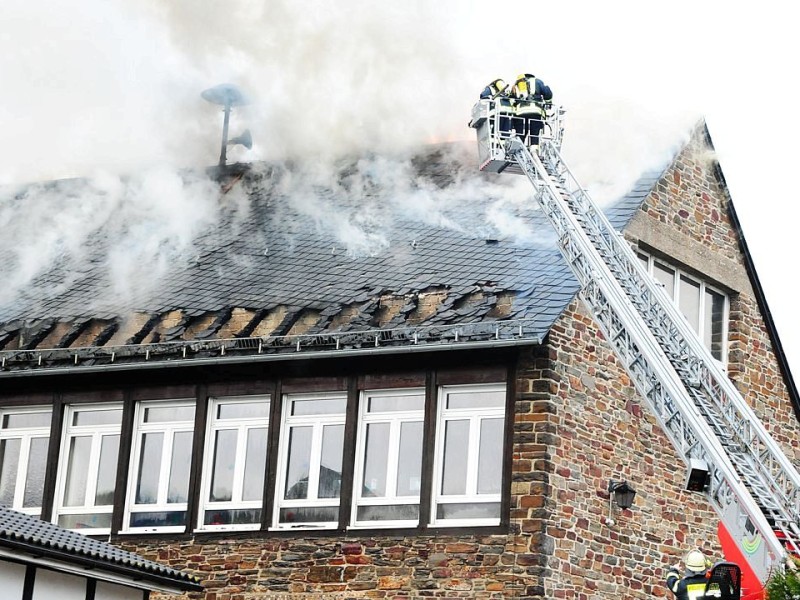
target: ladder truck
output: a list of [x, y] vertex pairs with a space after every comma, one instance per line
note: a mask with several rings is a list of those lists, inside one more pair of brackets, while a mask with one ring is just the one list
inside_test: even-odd
[[664, 290], [646, 271], [621, 233], [617, 232], [572, 174], [561, 155], [563, 108], [550, 108], [538, 145], [530, 149], [528, 140], [509, 127], [508, 116], [494, 100], [482, 100], [473, 108], [470, 126], [477, 131], [481, 171], [525, 174], [533, 187], [535, 200], [556, 232], [559, 249], [580, 284], [579, 294], [687, 467], [686, 489], [703, 493], [720, 518], [718, 531], [727, 559], [741, 565], [743, 597], [760, 598], [762, 587], [774, 569], [782, 569], [789, 554], [800, 554], [800, 475]]

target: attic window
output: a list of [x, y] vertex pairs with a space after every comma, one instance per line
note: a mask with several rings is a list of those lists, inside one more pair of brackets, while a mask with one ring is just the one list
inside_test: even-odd
[[346, 394], [330, 394], [292, 395], [284, 397], [281, 440], [279, 450], [279, 466], [277, 504], [273, 526], [279, 528], [314, 527], [335, 527], [338, 521], [345, 420]]
[[193, 437], [195, 404], [194, 400], [143, 402], [137, 405], [137, 415], [135, 419], [135, 440], [132, 457], [132, 469], [131, 488], [128, 495], [129, 503], [126, 527], [127, 531], [183, 531], [186, 523], [190, 465]]
[[0, 414], [0, 506], [8, 507], [23, 513], [38, 516], [41, 510], [47, 454], [49, 444], [51, 411], [49, 407], [28, 409], [22, 408], [3, 410]]
[[727, 330], [729, 307], [729, 300], [726, 294], [710, 285], [701, 279], [687, 273], [675, 266], [640, 251], [637, 256], [648, 271], [662, 286], [709, 350], [714, 358], [721, 362], [725, 363], [727, 355]]
[[122, 414], [122, 406], [117, 404], [69, 406], [65, 416], [65, 426], [57, 488], [56, 522], [61, 526], [70, 529], [78, 529], [87, 534], [110, 532], [113, 504], [116, 469], [119, 446]]
[[200, 529], [251, 529], [260, 527], [264, 480], [267, 458], [267, 434], [269, 422], [270, 398], [266, 396], [253, 398], [212, 398], [209, 416], [209, 436], [207, 434], [202, 497], [204, 502]]

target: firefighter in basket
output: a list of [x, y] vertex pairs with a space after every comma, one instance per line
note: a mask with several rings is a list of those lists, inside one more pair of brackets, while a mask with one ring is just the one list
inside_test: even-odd
[[553, 94], [550, 88], [540, 79], [531, 74], [520, 74], [511, 90], [511, 96], [514, 103], [515, 117], [512, 121], [512, 128], [528, 147], [533, 151], [538, 147], [541, 132], [544, 127], [544, 122], [547, 116], [547, 109], [551, 107]]
[[497, 125], [501, 139], [508, 139], [511, 128], [511, 121], [514, 116], [514, 109], [513, 102], [509, 94], [509, 86], [501, 79], [495, 79], [484, 88], [480, 95], [480, 100], [488, 100], [496, 103], [499, 117]]

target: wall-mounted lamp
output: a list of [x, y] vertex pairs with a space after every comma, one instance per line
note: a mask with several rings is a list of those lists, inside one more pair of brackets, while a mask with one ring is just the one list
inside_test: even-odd
[[629, 485], [627, 481], [620, 481], [610, 480], [608, 488], [609, 496], [609, 514], [606, 520], [606, 525], [613, 526], [615, 522], [612, 516], [613, 504], [615, 502], [620, 509], [627, 509], [632, 506], [636, 492], [636, 490]]

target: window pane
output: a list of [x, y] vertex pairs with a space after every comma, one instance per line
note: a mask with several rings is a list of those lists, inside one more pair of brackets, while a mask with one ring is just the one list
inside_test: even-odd
[[257, 428], [249, 430], [246, 447], [246, 457], [244, 471], [244, 477], [242, 495], [242, 500], [246, 501], [255, 500], [260, 500], [263, 495], [263, 490], [267, 457], [267, 428]]
[[653, 274], [656, 280], [664, 286], [664, 289], [670, 298], [674, 298], [674, 293], [675, 271], [665, 265], [658, 263], [654, 263]]
[[238, 434], [238, 430], [222, 430], [216, 432], [213, 459], [209, 501], [231, 501], [233, 493], [233, 484], [235, 464], [235, 457]]
[[712, 356], [718, 360], [722, 360], [724, 348], [724, 341], [723, 337], [724, 327], [724, 313], [725, 301], [724, 296], [706, 288], [705, 297], [704, 332], [704, 343], [710, 349]]
[[268, 417], [269, 409], [269, 402], [263, 400], [256, 402], [249, 402], [221, 403], [218, 405], [217, 416], [218, 419], [231, 419]]
[[58, 518], [58, 525], [68, 529], [80, 529], [99, 528], [108, 529], [111, 525], [111, 513], [93, 513], [91, 514], [81, 514], [77, 515], [71, 514], [61, 514]]
[[34, 412], [8, 413], [4, 415], [2, 425], [3, 429], [18, 428], [49, 427], [51, 419], [51, 414], [48, 410], [47, 412]]
[[445, 429], [444, 455], [441, 491], [442, 495], [466, 494], [466, 487], [468, 446], [470, 422], [466, 420], [450, 420], [446, 422]]
[[365, 443], [365, 452], [363, 469], [364, 473], [363, 485], [361, 493], [362, 497], [382, 497], [386, 495], [387, 458], [389, 454], [389, 445], [390, 425], [386, 423], [372, 423], [367, 425]]
[[142, 437], [138, 477], [135, 504], [155, 504], [158, 500], [158, 489], [164, 433], [144, 433]]
[[437, 507], [437, 519], [464, 519], [487, 518], [500, 518], [500, 503], [459, 503], [457, 504], [439, 504]]
[[698, 331], [700, 312], [700, 284], [681, 276], [680, 282], [679, 308], [695, 331]]
[[194, 420], [194, 406], [161, 406], [159, 407], [146, 407], [144, 413], [144, 423], [163, 422], [190, 421]]
[[206, 511], [204, 517], [204, 525], [218, 525], [241, 524], [256, 524], [260, 523], [261, 517], [261, 509], [231, 509], [229, 510], [214, 510]]
[[75, 410], [73, 417], [73, 425], [78, 426], [87, 426], [98, 425], [117, 424], [121, 423], [122, 413], [122, 409], [115, 409], [113, 410]]
[[329, 522], [333, 522], [338, 521], [339, 507], [292, 507], [290, 508], [282, 508], [279, 512], [279, 523], [291, 523], [295, 522], [302, 523]]
[[346, 402], [346, 398], [324, 398], [322, 399], [300, 399], [292, 400], [292, 407], [291, 414], [295, 416], [306, 415], [339, 414], [345, 412]]
[[30, 445], [25, 487], [23, 502], [23, 507], [41, 507], [43, 498], [43, 490], [45, 475], [47, 454], [49, 443], [49, 438], [32, 438]]
[[119, 435], [102, 436], [101, 451], [97, 480], [95, 500], [95, 505], [109, 505], [113, 504], [117, 462], [119, 446]]
[[189, 475], [191, 463], [191, 456], [193, 432], [175, 432], [173, 439], [172, 458], [171, 460], [167, 502], [170, 503], [182, 503], [187, 501], [188, 497], [188, 493]]
[[63, 506], [83, 506], [86, 500], [87, 481], [92, 439], [89, 435], [71, 438], [68, 454], [68, 463]]
[[482, 494], [488, 494], [501, 493], [501, 478], [502, 470], [500, 466], [502, 462], [503, 430], [504, 419], [484, 419], [481, 421], [479, 451], [478, 478], [478, 486], [477, 493]]
[[131, 513], [129, 522], [131, 527], [172, 527], [185, 525], [186, 517], [186, 511], [180, 510], [178, 511], [139, 512]]
[[505, 394], [494, 391], [473, 391], [469, 392], [448, 392], [446, 409], [484, 408], [487, 407], [503, 407], [505, 403]]
[[405, 422], [401, 424], [398, 473], [397, 478], [397, 496], [418, 496], [420, 492], [422, 453], [423, 423], [419, 422]]
[[285, 499], [300, 499], [307, 498], [311, 443], [313, 427], [291, 427], [289, 436], [287, 473], [285, 484]]
[[18, 469], [19, 458], [21, 439], [8, 439], [6, 440], [0, 440], [0, 506], [9, 507], [13, 506]]
[[378, 396], [369, 398], [367, 410], [371, 413], [422, 410], [424, 409], [424, 395], [400, 395], [396, 396]]
[[401, 504], [399, 505], [365, 506], [359, 506], [357, 512], [357, 521], [363, 521], [412, 520], [416, 522], [419, 518], [419, 506], [416, 504]]
[[323, 426], [322, 451], [319, 482], [318, 498], [339, 498], [341, 484], [342, 456], [344, 436], [344, 425], [339, 425]]

